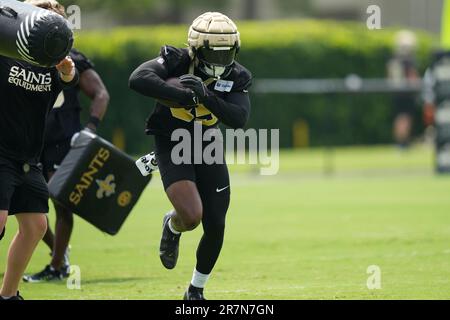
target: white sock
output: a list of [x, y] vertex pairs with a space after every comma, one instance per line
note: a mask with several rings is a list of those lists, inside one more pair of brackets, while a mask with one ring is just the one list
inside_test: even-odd
[[3, 299], [8, 300], [12, 298], [12, 297], [1, 296]]
[[171, 219], [168, 221], [168, 225], [170, 230], [173, 234], [178, 235], [182, 233], [180, 232], [175, 230], [172, 224], [172, 220]]
[[195, 269], [194, 269], [191, 285], [197, 288], [204, 288], [210, 276], [210, 274], [206, 275], [199, 272]]

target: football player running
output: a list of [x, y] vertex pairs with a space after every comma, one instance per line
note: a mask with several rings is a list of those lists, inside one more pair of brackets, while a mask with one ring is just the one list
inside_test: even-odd
[[[166, 194], [174, 209], [163, 218], [163, 231], [160, 246], [160, 259], [166, 269], [174, 269], [177, 263], [181, 233], [193, 230], [202, 223], [204, 232], [197, 250], [197, 261], [191, 282], [184, 296], [184, 300], [204, 300], [204, 288], [218, 259], [224, 241], [225, 220], [230, 201], [230, 182], [227, 166], [224, 159], [212, 164], [193, 162], [208, 145], [205, 141], [200, 149], [191, 146], [191, 162], [179, 164], [171, 158], [172, 150], [178, 144], [171, 139], [173, 131], [181, 128], [189, 131], [194, 138], [194, 124], [201, 124], [204, 131], [212, 128], [218, 129], [219, 122], [233, 128], [241, 128], [245, 126], [249, 117], [251, 104], [248, 91], [252, 81], [251, 73], [235, 60], [241, 45], [240, 35], [234, 22], [225, 15], [215, 12], [208, 12], [197, 18], [190, 27], [188, 37], [189, 48], [177, 48], [170, 46], [165, 46], [161, 49], [160, 56], [143, 64], [134, 71], [130, 79], [130, 87], [141, 94], [157, 99], [156, 108], [147, 122], [147, 134], [155, 136], [156, 156]], [[220, 143], [223, 150], [223, 143], [217, 134], [212, 140], [215, 144]]]

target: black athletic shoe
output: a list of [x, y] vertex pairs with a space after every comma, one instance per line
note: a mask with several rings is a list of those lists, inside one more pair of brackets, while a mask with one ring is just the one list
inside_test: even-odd
[[179, 251], [179, 243], [181, 234], [177, 235], [173, 234], [169, 228], [168, 223], [171, 217], [171, 212], [164, 217], [163, 222], [163, 229], [162, 236], [160, 244], [160, 259], [165, 268], [169, 269], [174, 269], [177, 263]]
[[24, 300], [22, 296], [21, 297], [18, 291], [17, 294], [17, 295], [8, 299], [2, 298], [0, 295], [0, 301], [20, 301]]
[[31, 283], [47, 282], [54, 281], [60, 281], [64, 279], [63, 275], [60, 271], [56, 270], [49, 265], [47, 265], [44, 270], [40, 272], [30, 276], [24, 276], [23, 279], [24, 282]]
[[191, 285], [190, 285], [186, 292], [185, 292], [183, 300], [206, 300], [203, 293], [203, 288], [197, 288]]
[[[69, 244], [65, 252], [64, 257], [63, 264], [60, 270], [59, 270], [62, 275], [63, 278], [68, 278], [70, 275], [70, 261], [69, 257], [71, 249], [71, 247]], [[49, 254], [51, 258], [53, 256], [52, 252], [50, 252]]]

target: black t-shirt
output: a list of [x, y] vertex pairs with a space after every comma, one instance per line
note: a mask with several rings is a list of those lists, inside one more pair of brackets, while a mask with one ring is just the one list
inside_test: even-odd
[[[201, 122], [204, 127], [216, 127], [220, 121], [231, 127], [242, 127], [247, 122], [250, 106], [250, 101], [248, 97], [248, 90], [252, 83], [252, 74], [244, 67], [235, 61], [229, 74], [221, 80], [212, 82], [208, 87], [209, 91], [215, 94], [208, 99], [208, 101], [193, 108], [169, 108], [157, 102], [154, 110], [148, 119], [146, 129], [147, 134], [170, 136], [175, 129], [184, 128], [192, 131], [194, 127], [194, 122]], [[181, 49], [165, 45], [161, 50], [159, 57], [140, 66], [133, 74], [130, 79], [130, 84], [133, 89], [145, 95], [159, 99], [158, 95], [163, 95], [172, 101], [182, 96], [164, 87], [164, 83], [158, 81], [179, 77], [189, 73], [191, 59], [187, 49]], [[205, 81], [209, 78], [196, 68], [194, 74]], [[170, 94], [175, 99], [170, 99]]]
[[[79, 85], [65, 89], [60, 92], [54, 105], [47, 119], [44, 142], [45, 146], [56, 144], [71, 138], [76, 133], [80, 131], [82, 127], [80, 118], [81, 106], [79, 97], [80, 89]], [[94, 67], [93, 63], [83, 54], [75, 49], [71, 49], [70, 55], [74, 62], [77, 70], [80, 75], [87, 70], [95, 68]]]
[[46, 68], [32, 65], [28, 63], [0, 56], [0, 156], [6, 157], [19, 162], [34, 164], [38, 162], [39, 155], [42, 149], [46, 117], [64, 86], [71, 86], [75, 84], [76, 79], [70, 84], [63, 84], [56, 68]]

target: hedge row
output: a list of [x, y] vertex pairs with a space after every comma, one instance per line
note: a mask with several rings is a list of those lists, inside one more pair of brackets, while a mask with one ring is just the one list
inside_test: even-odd
[[[351, 73], [366, 77], [384, 77], [386, 63], [391, 55], [395, 30], [368, 31], [362, 24], [329, 21], [297, 20], [292, 21], [248, 22], [239, 23], [243, 44], [238, 60], [252, 71], [256, 79], [261, 78], [323, 78], [344, 77]], [[133, 153], [144, 152], [151, 148], [150, 141], [143, 136], [144, 121], [153, 108], [153, 101], [139, 96], [128, 89], [127, 83], [130, 73], [141, 63], [156, 56], [163, 44], [185, 47], [187, 26], [131, 27], [77, 33], [75, 46], [94, 61], [111, 94], [111, 105], [101, 131], [106, 138], [111, 139], [114, 131], [121, 128], [125, 134], [127, 151]], [[253, 112], [249, 126], [259, 128], [281, 128], [281, 145], [289, 148], [292, 144], [292, 126], [297, 119], [305, 119], [311, 126], [311, 145], [334, 144], [365, 144], [390, 142], [391, 136], [390, 124], [392, 116], [389, 96], [381, 95], [359, 96], [355, 97], [337, 96], [259, 95], [253, 96]], [[432, 49], [433, 37], [419, 32], [419, 44], [418, 61], [421, 71], [425, 69]]]

